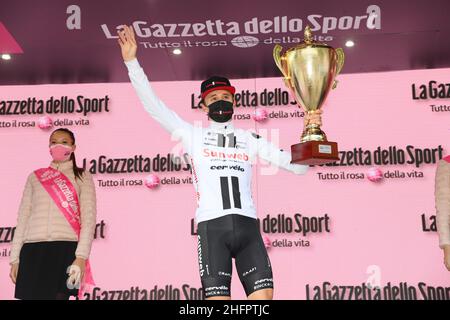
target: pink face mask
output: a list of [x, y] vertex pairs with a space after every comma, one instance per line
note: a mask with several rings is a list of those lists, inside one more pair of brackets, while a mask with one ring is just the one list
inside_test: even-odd
[[53, 158], [53, 160], [58, 161], [65, 161], [69, 159], [72, 153], [72, 148], [73, 147], [60, 144], [55, 144], [50, 147], [50, 153]]

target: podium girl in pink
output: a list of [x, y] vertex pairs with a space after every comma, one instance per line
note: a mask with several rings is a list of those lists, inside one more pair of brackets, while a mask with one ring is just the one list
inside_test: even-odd
[[54, 131], [51, 135], [49, 141], [49, 149], [52, 160], [49, 167], [36, 170], [28, 175], [19, 209], [16, 230], [12, 244], [10, 260], [11, 268], [10, 276], [15, 286], [15, 298], [20, 299], [68, 300], [71, 295], [82, 297], [86, 286], [94, 284], [90, 267], [89, 258], [96, 225], [96, 193], [92, 175], [76, 166], [75, 153], [76, 148], [74, 135], [70, 130], [61, 128]]
[[450, 271], [450, 156], [447, 156], [438, 162], [435, 179], [435, 194], [436, 216], [437, 229], [439, 237], [439, 246], [443, 251], [445, 268]]

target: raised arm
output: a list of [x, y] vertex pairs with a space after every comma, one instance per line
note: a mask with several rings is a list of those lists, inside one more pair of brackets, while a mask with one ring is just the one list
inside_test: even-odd
[[136, 57], [137, 45], [133, 29], [125, 25], [123, 30], [118, 31], [119, 37], [118, 41], [121, 48], [122, 56], [128, 71], [131, 82], [136, 92], [146, 111], [164, 128], [171, 133], [175, 133], [179, 131], [180, 136], [184, 134], [183, 130], [189, 130], [193, 126], [182, 119], [172, 110], [167, 107], [155, 94], [151, 86], [147, 77], [139, 63]]

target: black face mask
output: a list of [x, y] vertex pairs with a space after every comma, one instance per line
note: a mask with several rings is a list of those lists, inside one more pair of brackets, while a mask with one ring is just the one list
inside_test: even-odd
[[228, 101], [222, 100], [218, 100], [208, 106], [209, 110], [208, 112], [208, 116], [214, 121], [221, 123], [229, 121], [232, 117], [234, 111], [233, 108], [233, 103]]

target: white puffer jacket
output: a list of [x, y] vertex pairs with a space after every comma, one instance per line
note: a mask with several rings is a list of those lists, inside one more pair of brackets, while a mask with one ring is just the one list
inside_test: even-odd
[[60, 171], [67, 176], [74, 186], [78, 195], [80, 205], [81, 219], [81, 229], [79, 242], [76, 234], [64, 216], [60, 211], [50, 196], [38, 180], [34, 172], [29, 175], [24, 190], [18, 213], [17, 225], [12, 244], [10, 260], [10, 264], [18, 263], [21, 249], [24, 243], [31, 243], [49, 241], [78, 241], [76, 256], [86, 259], [89, 257], [92, 242], [94, 238], [96, 223], [96, 194], [93, 179], [90, 173], [86, 172], [83, 175], [83, 179], [75, 179], [72, 162], [70, 160], [59, 164], [52, 162], [49, 166]]

